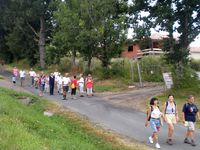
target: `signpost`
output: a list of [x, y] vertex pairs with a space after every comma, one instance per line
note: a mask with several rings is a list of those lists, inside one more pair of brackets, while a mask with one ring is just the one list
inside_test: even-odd
[[171, 72], [165, 72], [167, 73], [163, 73], [163, 78], [167, 89], [171, 89], [171, 88], [173, 84], [173, 82]]

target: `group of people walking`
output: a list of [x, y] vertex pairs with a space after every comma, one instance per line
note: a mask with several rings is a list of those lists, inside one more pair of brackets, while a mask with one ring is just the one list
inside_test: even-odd
[[90, 73], [84, 80], [83, 74], [80, 74], [78, 80], [76, 75], [70, 76], [70, 74], [68, 73], [66, 73], [63, 75], [56, 70], [55, 72], [48, 75], [43, 72], [37, 74], [32, 68], [31, 68], [29, 72], [27, 72], [24, 70], [18, 70], [15, 66], [12, 71], [12, 81], [15, 86], [16, 84], [16, 80], [19, 75], [20, 81], [20, 85], [23, 86], [24, 86], [24, 82], [27, 75], [30, 77], [30, 86], [35, 88], [38, 89], [39, 89], [39, 95], [43, 97], [44, 93], [49, 93], [50, 95], [54, 95], [55, 91], [60, 95], [64, 96], [63, 97], [62, 100], [67, 100], [67, 95], [69, 91], [71, 93], [71, 97], [72, 99], [76, 99], [76, 94], [78, 89], [79, 91], [80, 97], [84, 97], [86, 90], [86, 94], [88, 97], [93, 96], [93, 79]]
[[[174, 102], [174, 97], [173, 95], [169, 95], [167, 101], [165, 102], [163, 111], [162, 113], [159, 107], [159, 103], [158, 98], [153, 97], [150, 101], [150, 107], [147, 113], [146, 121], [145, 126], [148, 126], [149, 123], [153, 132], [153, 134], [149, 137], [149, 141], [152, 145], [155, 141], [155, 147], [159, 149], [160, 147], [161, 149], [158, 139], [158, 134], [162, 125], [162, 120], [167, 123], [168, 129], [167, 142], [169, 145], [173, 145], [173, 140], [174, 126], [178, 121], [179, 119], [177, 105], [175, 101]], [[196, 117], [196, 115], [200, 121], [200, 116], [198, 110], [198, 109], [194, 102], [194, 96], [189, 94], [188, 98], [187, 103], [184, 104], [182, 110], [182, 116], [184, 125], [187, 129], [184, 141], [184, 143], [191, 144], [192, 146], [196, 146], [194, 138], [195, 127]]]

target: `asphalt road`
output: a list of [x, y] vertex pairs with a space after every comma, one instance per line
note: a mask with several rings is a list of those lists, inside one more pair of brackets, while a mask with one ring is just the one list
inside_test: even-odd
[[[79, 98], [76, 100], [72, 100], [69, 96], [67, 101], [61, 100], [63, 96], [57, 95], [51, 96], [47, 95], [44, 97], [51, 101], [55, 101], [61, 104], [65, 107], [75, 112], [77, 112], [88, 117], [91, 121], [96, 123], [102, 126], [107, 129], [109, 129], [127, 138], [133, 139], [145, 144], [151, 147], [154, 147], [154, 145], [148, 143], [148, 137], [152, 134], [150, 127], [146, 127], [144, 126], [146, 114], [141, 112], [139, 112], [133, 109], [122, 107], [116, 106], [106, 102], [103, 95], [96, 96], [89, 98], [85, 97], [83, 98]], [[159, 138], [161, 149], [166, 150], [199, 150], [200, 142], [200, 130], [196, 130], [196, 139], [197, 147], [192, 147], [191, 145], [185, 144], [183, 142], [186, 129], [183, 125], [176, 125], [175, 129], [174, 138], [174, 145], [170, 146], [166, 144], [167, 129], [165, 124], [161, 129], [160, 133]], [[34, 94], [38, 95], [39, 91], [26, 85], [24, 88]], [[7, 79], [11, 81], [11, 77], [8, 71], [3, 73], [3, 74]], [[134, 96], [134, 92], [130, 92], [133, 94]]]

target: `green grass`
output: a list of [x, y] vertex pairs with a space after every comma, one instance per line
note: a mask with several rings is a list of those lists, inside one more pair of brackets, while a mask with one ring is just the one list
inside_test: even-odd
[[[0, 149], [5, 150], [70, 150], [131, 150], [138, 149], [138, 145], [131, 147], [125, 146], [116, 142], [112, 136], [105, 136], [92, 128], [87, 121], [83, 121], [79, 118], [72, 115], [68, 115], [71, 113], [62, 114], [58, 112], [51, 117], [47, 117], [43, 116], [43, 111], [54, 107], [56, 107], [44, 100], [42, 100], [37, 97], [22, 93], [18, 93], [13, 91], [2, 88], [0, 88], [0, 145]], [[26, 105], [17, 100], [17, 96], [18, 97], [23, 95], [32, 98], [31, 105]], [[147, 149], [146, 147], [141, 149]]]
[[124, 82], [123, 84], [123, 81], [117, 80], [103, 80], [95, 82], [94, 87], [95, 92], [118, 92], [123, 90], [127, 90], [128, 88], [128, 84], [127, 86]]

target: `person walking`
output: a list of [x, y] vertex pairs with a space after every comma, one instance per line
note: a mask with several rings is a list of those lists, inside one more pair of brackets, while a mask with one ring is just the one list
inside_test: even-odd
[[164, 112], [163, 112], [165, 120], [168, 126], [168, 135], [167, 142], [169, 145], [173, 145], [172, 136], [173, 138], [174, 129], [174, 125], [177, 123], [178, 119], [178, 113], [177, 106], [174, 100], [174, 96], [173, 95], [169, 95], [168, 98], [169, 99], [165, 102], [164, 107]]
[[31, 87], [35, 86], [34, 85], [34, 79], [36, 75], [35, 71], [33, 71], [32, 67], [29, 72], [29, 74], [31, 82]]
[[21, 70], [20, 70], [19, 74], [20, 76], [20, 80], [21, 86], [24, 86], [25, 79], [26, 73], [24, 69], [23, 69]]
[[78, 83], [77, 82], [76, 76], [73, 76], [71, 82], [71, 93], [72, 99], [76, 99], [75, 95], [76, 97], [76, 91]]
[[62, 82], [63, 92], [63, 99], [61, 100], [66, 100], [67, 94], [69, 89], [69, 85], [71, 81], [69, 77], [68, 78], [68, 73], [65, 73], [65, 77], [64, 75]]
[[46, 78], [44, 74], [41, 74], [41, 75], [38, 81], [38, 84], [40, 88], [40, 91], [39, 96], [43, 96], [44, 94], [45, 87], [45, 83], [46, 81], [45, 80]]
[[194, 141], [195, 135], [194, 136], [195, 129], [196, 115], [200, 121], [200, 117], [198, 109], [194, 102], [195, 102], [194, 96], [193, 95], [189, 95], [188, 98], [188, 102], [183, 105], [183, 107], [182, 112], [184, 125], [187, 127], [186, 135], [184, 141], [184, 143], [191, 144], [192, 146], [196, 146], [195, 139]]
[[19, 73], [17, 67], [14, 67], [12, 71], [12, 80], [14, 87], [16, 84], [17, 77]]
[[87, 96], [90, 97], [93, 95], [93, 80], [91, 74], [88, 74], [88, 77], [86, 79], [86, 84]]
[[80, 93], [80, 97], [84, 97], [84, 79], [82, 74], [80, 74], [80, 79], [78, 80], [78, 84]]
[[158, 134], [160, 130], [161, 124], [161, 119], [159, 118], [163, 117], [164, 118], [163, 114], [160, 110], [158, 104], [158, 99], [154, 97], [152, 99], [151, 97], [150, 103], [150, 107], [147, 113], [146, 121], [145, 125], [147, 128], [149, 122], [151, 127], [151, 128], [153, 132], [153, 134], [149, 137], [149, 141], [152, 145], [155, 141], [155, 146], [158, 150], [159, 149], [161, 148], [159, 143], [158, 140]]
[[49, 85], [50, 91], [50, 95], [53, 95], [54, 93], [55, 77], [53, 73], [51, 73], [51, 75], [49, 77]]

